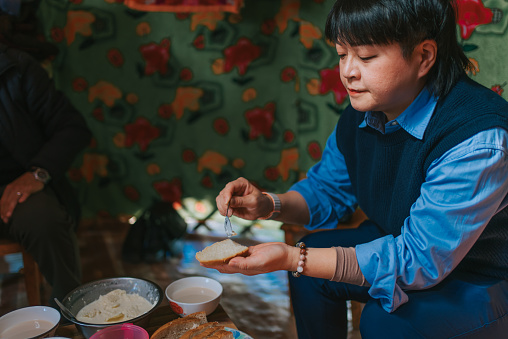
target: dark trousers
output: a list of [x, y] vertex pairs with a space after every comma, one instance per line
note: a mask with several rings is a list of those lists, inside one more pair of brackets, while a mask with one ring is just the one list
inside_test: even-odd
[[[303, 276], [296, 278], [289, 274], [290, 291], [299, 339], [310, 338], [347, 338], [347, 313], [346, 300], [366, 302], [360, 321], [360, 330], [363, 339], [428, 338], [508, 338], [508, 281], [457, 272], [452, 274], [439, 284], [432, 288], [419, 291], [407, 291], [410, 300], [392, 313], [386, 312], [377, 300], [370, 297], [368, 293], [368, 287], [363, 287]], [[302, 239], [308, 247], [324, 247], [341, 246], [350, 247], [373, 240], [385, 235], [374, 224], [367, 221], [356, 229], [323, 231], [310, 234]]]
[[[52, 287], [50, 305], [54, 305], [53, 298], [57, 297], [61, 300], [73, 289], [81, 284], [81, 271], [79, 251], [75, 229], [75, 223], [58, 200], [50, 187], [45, 187], [43, 191], [33, 194], [23, 203], [17, 205], [10, 220], [7, 225], [0, 220], [0, 227], [1, 233], [10, 237], [21, 244], [35, 259], [43, 276]], [[0, 187], [0, 193], [3, 193], [4, 187]]]

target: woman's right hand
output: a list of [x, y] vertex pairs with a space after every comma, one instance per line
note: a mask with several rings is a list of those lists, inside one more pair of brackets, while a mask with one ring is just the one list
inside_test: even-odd
[[266, 216], [272, 212], [274, 207], [271, 199], [267, 196], [263, 194], [260, 190], [250, 183], [247, 179], [241, 177], [228, 183], [216, 198], [216, 203], [220, 214], [225, 216], [226, 213], [230, 216], [234, 215], [241, 218], [249, 220], [255, 220]]

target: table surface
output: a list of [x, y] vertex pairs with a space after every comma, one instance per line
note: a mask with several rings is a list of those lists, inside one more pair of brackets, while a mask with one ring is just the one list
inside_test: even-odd
[[[170, 321], [180, 317], [172, 311], [169, 305], [165, 305], [163, 306], [159, 306], [150, 316], [148, 324], [145, 328], [150, 336], [160, 327]], [[230, 328], [237, 329], [237, 328], [220, 304], [214, 312], [207, 316], [208, 321], [215, 321], [220, 323], [220, 324]], [[60, 326], [57, 330], [55, 336], [60, 336], [75, 339], [84, 339], [84, 336], [79, 332], [74, 324], [64, 326]]]

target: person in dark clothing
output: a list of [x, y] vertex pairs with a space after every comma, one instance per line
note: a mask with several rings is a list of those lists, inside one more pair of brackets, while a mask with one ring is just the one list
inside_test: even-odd
[[66, 172], [74, 159], [90, 142], [91, 134], [82, 115], [73, 107], [65, 96], [55, 88], [47, 73], [33, 57], [22, 51], [0, 44], [0, 224], [0, 233], [17, 241], [33, 256], [47, 282], [52, 286], [50, 304], [54, 297], [62, 298], [81, 283], [81, 267], [76, 235], [76, 229], [79, 218], [80, 209], [74, 192], [66, 177]]
[[276, 242], [250, 247], [248, 257], [237, 257], [225, 264], [208, 266], [225, 273], [257, 274], [279, 270], [295, 271], [289, 278], [291, 297], [299, 338], [347, 338], [346, 300], [366, 301], [360, 324], [362, 338], [504, 338], [508, 329], [508, 104], [501, 96], [468, 78], [465, 71], [471, 66], [456, 38], [455, 4], [447, 0], [338, 0], [329, 14], [326, 25], [326, 37], [336, 43], [342, 82], [349, 94], [350, 102], [329, 139], [320, 162], [309, 170], [307, 177], [282, 194], [262, 192], [243, 177], [228, 183], [216, 199], [219, 212], [247, 219], [273, 219], [314, 229], [333, 229], [341, 219], [360, 207], [369, 219], [355, 229], [316, 232], [304, 237], [297, 248]]

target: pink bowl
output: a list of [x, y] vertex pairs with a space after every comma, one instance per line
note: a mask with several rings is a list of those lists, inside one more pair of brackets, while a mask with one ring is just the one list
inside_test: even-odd
[[131, 324], [126, 323], [122, 324], [114, 325], [103, 329], [97, 332], [89, 338], [91, 339], [149, 339], [149, 336], [146, 330], [141, 327]]

